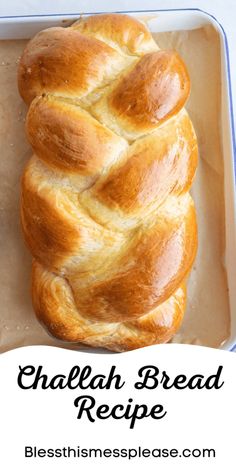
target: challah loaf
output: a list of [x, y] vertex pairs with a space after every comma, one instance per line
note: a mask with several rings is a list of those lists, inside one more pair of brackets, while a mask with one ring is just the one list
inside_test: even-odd
[[26, 123], [27, 134], [34, 153], [27, 165], [22, 180], [21, 217], [25, 240], [33, 256], [32, 292], [34, 308], [37, 316], [51, 334], [63, 340], [103, 347], [116, 351], [123, 351], [168, 341], [178, 329], [184, 314], [186, 298], [185, 282], [195, 257], [197, 245], [197, 234], [195, 210], [189, 191], [197, 166], [197, 143], [193, 127], [184, 106], [190, 91], [190, 81], [185, 65], [176, 52], [160, 50], [144, 24], [132, 17], [119, 14], [102, 14], [83, 18], [67, 28], [55, 27], [39, 32], [28, 44], [19, 63], [18, 80], [20, 94], [29, 107]]

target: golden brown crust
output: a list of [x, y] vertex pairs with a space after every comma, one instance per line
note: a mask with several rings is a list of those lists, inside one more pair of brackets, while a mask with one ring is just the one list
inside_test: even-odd
[[115, 255], [117, 249], [121, 250], [123, 236], [102, 227], [89, 217], [77, 203], [77, 190], [70, 186], [70, 182], [66, 181], [63, 187], [63, 180], [55, 177], [55, 172], [51, 172], [38, 158], [32, 157], [26, 167], [22, 179], [21, 206], [21, 220], [25, 239], [32, 254], [40, 263], [58, 273], [64, 272], [69, 266], [72, 273], [75, 265], [77, 271], [83, 272], [100, 265], [103, 258], [107, 259], [110, 252]]
[[121, 121], [123, 120], [129, 122], [136, 128], [152, 129], [178, 112], [184, 105], [189, 95], [190, 89], [190, 82], [186, 67], [176, 52], [170, 51], [158, 51], [150, 54], [146, 54], [124, 78], [120, 81], [111, 94], [108, 103], [111, 109], [115, 111]]
[[159, 129], [153, 134], [147, 137], [138, 140], [130, 147], [127, 160], [117, 169], [112, 170], [107, 179], [99, 185], [95, 186], [93, 192], [94, 197], [99, 199], [103, 203], [110, 207], [115, 208], [118, 206], [124, 211], [129, 213], [155, 203], [158, 207], [166, 197], [172, 193], [177, 194], [188, 191], [192, 183], [196, 168], [197, 162], [197, 148], [195, 135], [189, 116], [185, 113], [176, 121], [171, 121], [164, 127]]
[[69, 217], [66, 207], [68, 203], [65, 199], [59, 198], [48, 186], [41, 188], [37, 185], [32, 175], [32, 166], [31, 161], [27, 166], [22, 179], [21, 208], [21, 220], [26, 241], [33, 255], [37, 253], [37, 259], [51, 268], [55, 269], [61, 257], [69, 256], [78, 242], [80, 235], [79, 227], [75, 223], [75, 219]]
[[94, 38], [92, 39], [71, 28], [66, 28], [57, 27], [50, 28], [39, 33], [29, 42], [24, 52], [19, 65], [18, 78], [18, 84], [20, 93], [25, 102], [28, 104], [36, 97], [46, 92], [53, 92], [54, 94], [66, 96], [79, 97], [87, 93], [95, 87], [100, 87], [106, 84], [109, 80], [111, 72], [118, 73], [124, 67], [124, 59], [112, 48], [103, 42]]
[[73, 24], [71, 28], [79, 30], [82, 34], [91, 35], [107, 43], [112, 47], [119, 48], [129, 54], [141, 55], [152, 50], [157, 50], [158, 48], [146, 26], [133, 17], [127, 15], [107, 14], [101, 14], [82, 18]]
[[96, 320], [105, 320], [109, 322], [131, 320], [143, 315], [156, 307], [174, 293], [186, 277], [192, 265], [196, 252], [196, 219], [194, 207], [191, 198], [184, 197], [180, 214], [177, 218], [173, 210], [169, 214], [159, 212], [156, 216], [156, 223], [148, 227], [144, 227], [120, 260], [116, 262], [116, 267], [111, 270], [106, 269], [106, 279], [101, 281], [91, 281], [88, 287], [80, 287], [80, 278], [75, 276], [69, 278], [77, 307], [82, 314]]
[[185, 283], [195, 257], [197, 245], [197, 230], [194, 204], [188, 192], [192, 183], [197, 163], [197, 148], [196, 137], [190, 120], [183, 107], [189, 95], [190, 83], [186, 68], [180, 57], [174, 51], [159, 51], [144, 23], [126, 15], [107, 14], [84, 18], [68, 28], [51, 28], [40, 33], [30, 41], [21, 58], [18, 76], [19, 90], [24, 100], [30, 105], [26, 125], [28, 137], [35, 154], [27, 165], [22, 179], [21, 218], [25, 239], [34, 257], [32, 285], [33, 303], [37, 316], [52, 334], [61, 339], [121, 351], [168, 341], [178, 329], [184, 314], [186, 296]]
[[40, 321], [52, 335], [64, 341], [79, 342], [97, 347], [103, 347], [111, 350], [120, 352], [135, 349], [154, 344], [168, 342], [180, 326], [184, 314], [186, 299], [186, 291], [184, 283], [175, 293], [156, 309], [134, 321], [126, 323], [108, 323], [100, 321], [95, 322], [82, 316], [75, 305], [72, 292], [66, 280], [47, 271], [39, 264], [34, 261], [32, 275], [32, 289], [33, 305], [37, 316]]
[[36, 155], [45, 162], [69, 173], [78, 173], [85, 176], [89, 176], [93, 175], [95, 177], [101, 173], [105, 167], [124, 151], [127, 145], [125, 141], [103, 126], [87, 112], [78, 106], [57, 97], [47, 95], [36, 97], [31, 104], [27, 117], [26, 126], [29, 141]]

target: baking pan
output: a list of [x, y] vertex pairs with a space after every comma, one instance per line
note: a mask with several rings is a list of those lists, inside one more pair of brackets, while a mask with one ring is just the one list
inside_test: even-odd
[[[176, 9], [174, 10], [164, 10], [129, 12], [122, 12], [131, 14], [145, 21], [153, 34], [163, 34], [167, 32], [192, 31], [205, 28], [206, 33], [208, 27], [214, 28], [220, 42], [220, 80], [221, 84], [220, 101], [220, 110], [218, 118], [220, 137], [220, 143], [222, 147], [224, 188], [220, 198], [224, 200], [224, 226], [221, 230], [224, 234], [225, 248], [223, 252], [223, 264], [226, 270], [230, 320], [230, 334], [225, 342], [219, 347], [226, 350], [234, 350], [236, 346], [236, 234], [236, 207], [235, 184], [236, 179], [235, 168], [235, 159], [236, 153], [231, 85], [228, 45], [226, 35], [223, 28], [214, 17], [198, 9]], [[0, 18], [0, 40], [14, 40], [30, 38], [39, 31], [51, 26], [68, 25], [80, 16], [79, 12], [75, 14], [15, 16]], [[190, 340], [189, 343], [201, 344], [201, 342]], [[214, 324], [214, 313], [208, 313], [212, 318]], [[210, 292], [208, 298], [214, 297], [214, 293]], [[182, 342], [177, 336], [174, 342]], [[205, 287], [207, 299], [207, 282]], [[82, 15], [90, 15], [84, 11]], [[214, 203], [218, 205], [218, 200]]]

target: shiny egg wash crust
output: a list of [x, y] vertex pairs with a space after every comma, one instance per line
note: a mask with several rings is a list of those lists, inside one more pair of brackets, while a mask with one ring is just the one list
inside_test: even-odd
[[185, 311], [186, 297], [185, 281], [196, 255], [197, 235], [195, 208], [189, 192], [197, 166], [197, 144], [194, 130], [184, 106], [190, 92], [190, 82], [186, 67], [175, 51], [160, 51], [144, 24], [127, 15], [107, 14], [81, 19], [68, 28], [51, 28], [38, 33], [28, 44], [19, 63], [18, 80], [20, 94], [29, 107], [26, 124], [27, 135], [34, 153], [27, 165], [22, 178], [21, 217], [25, 240], [33, 256], [32, 287], [33, 304], [37, 316], [51, 334], [63, 340], [103, 347], [116, 351], [123, 351], [168, 341], [179, 328]]

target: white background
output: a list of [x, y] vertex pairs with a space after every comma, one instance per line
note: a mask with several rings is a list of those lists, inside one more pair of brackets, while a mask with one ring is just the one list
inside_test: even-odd
[[[235, 355], [226, 351], [195, 346], [167, 344], [142, 349], [122, 354], [90, 354], [51, 347], [29, 347], [12, 350], [0, 356], [0, 437], [0, 467], [3, 472], [11, 472], [15, 470], [22, 472], [54, 472], [77, 471], [118, 472], [122, 471], [137, 472], [171, 471], [180, 472], [214, 472], [235, 470], [235, 426], [236, 419], [235, 400], [236, 396]], [[41, 363], [44, 367], [44, 372], [51, 377], [57, 374], [68, 374], [73, 365], [92, 365], [94, 374], [108, 374], [111, 366], [116, 365], [118, 372], [126, 382], [122, 389], [97, 390], [57, 390], [22, 390], [17, 386], [18, 366], [25, 366], [30, 364], [36, 367]], [[42, 448], [61, 448], [65, 447], [98, 448], [150, 448], [187, 449], [216, 448], [216, 457], [211, 459], [178, 457], [165, 459], [137, 458], [130, 461], [123, 458], [83, 459], [53, 458], [24, 458], [24, 446]], [[133, 398], [134, 403], [150, 405], [163, 404], [168, 414], [161, 420], [147, 419], [138, 420], [134, 429], [129, 429], [129, 420], [97, 420], [92, 424], [85, 418], [77, 419], [78, 410], [74, 405], [75, 398], [81, 395], [94, 395], [98, 405], [106, 402], [111, 406], [122, 403], [126, 405], [129, 398]], [[162, 373], [164, 369], [172, 380], [179, 374], [185, 374], [188, 378], [196, 374], [207, 376], [216, 374], [219, 364], [224, 365], [221, 379], [225, 382], [222, 388], [211, 390], [174, 390], [163, 390], [160, 385], [154, 390], [135, 390], [133, 384], [141, 379], [136, 375], [140, 367], [152, 364], [158, 367]], [[24, 385], [30, 385], [30, 377], [24, 380]]]
[[49, 0], [0, 0], [0, 16], [21, 15], [55, 13], [74, 13], [104, 11], [141, 10], [154, 9], [183, 8], [200, 8], [214, 15], [223, 26], [227, 35], [229, 43], [232, 81], [233, 85], [233, 90], [234, 110], [236, 110], [236, 0]]

